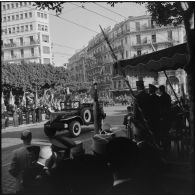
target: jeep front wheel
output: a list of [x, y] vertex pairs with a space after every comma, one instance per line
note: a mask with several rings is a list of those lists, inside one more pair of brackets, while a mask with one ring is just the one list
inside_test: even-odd
[[79, 121], [73, 121], [70, 123], [69, 130], [73, 137], [76, 137], [80, 135], [81, 131], [81, 125]]

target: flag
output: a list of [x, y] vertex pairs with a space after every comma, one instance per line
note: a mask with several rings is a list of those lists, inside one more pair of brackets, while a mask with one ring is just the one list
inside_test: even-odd
[[9, 102], [10, 105], [15, 105], [15, 99], [12, 93], [12, 91], [10, 91], [10, 95]]
[[26, 100], [25, 91], [22, 99], [22, 105], [26, 107]]
[[1, 103], [2, 106], [4, 103], [4, 96], [2, 91]]
[[68, 86], [67, 88], [67, 95], [70, 95], [71, 94]]

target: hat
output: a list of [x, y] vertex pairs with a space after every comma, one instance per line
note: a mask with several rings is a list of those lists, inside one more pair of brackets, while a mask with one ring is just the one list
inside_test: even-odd
[[30, 130], [24, 130], [21, 134], [21, 139], [24, 140], [31, 139], [32, 138], [32, 134]]
[[144, 87], [144, 83], [143, 80], [140, 80], [136, 81], [136, 86], [139, 87], [143, 88]]
[[155, 91], [158, 89], [155, 85], [149, 84], [149, 89], [151, 89]]
[[53, 147], [58, 150], [68, 149], [72, 148], [76, 146], [76, 143], [69, 138], [66, 137], [62, 135], [57, 135], [53, 137], [50, 139], [50, 140], [52, 144], [52, 148]]

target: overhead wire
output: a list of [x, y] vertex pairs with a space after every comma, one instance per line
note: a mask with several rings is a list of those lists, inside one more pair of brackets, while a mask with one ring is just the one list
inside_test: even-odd
[[106, 10], [116, 14], [126, 19], [128, 19], [128, 18], [116, 12], [105, 7], [95, 2], [93, 2], [93, 3], [102, 8]]
[[117, 23], [119, 22], [111, 18], [104, 15], [98, 13], [89, 9], [85, 8], [84, 6], [80, 6], [75, 4], [71, 2], [70, 3], [78, 7], [80, 7], [88, 11], [96, 14], [100, 16], [110, 20]]
[[76, 50], [77, 49], [66, 45], [59, 44], [54, 42], [53, 43], [54, 46], [65, 47], [67, 48]]

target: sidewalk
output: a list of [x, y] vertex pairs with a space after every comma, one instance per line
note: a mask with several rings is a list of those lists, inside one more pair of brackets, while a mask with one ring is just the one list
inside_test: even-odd
[[45, 121], [35, 123], [27, 124], [20, 125], [16, 127], [12, 126], [6, 127], [6, 128], [1, 130], [1, 133], [14, 132], [18, 131], [22, 131], [26, 129], [30, 129], [32, 127], [38, 127], [43, 125], [49, 120], [45, 120]]

